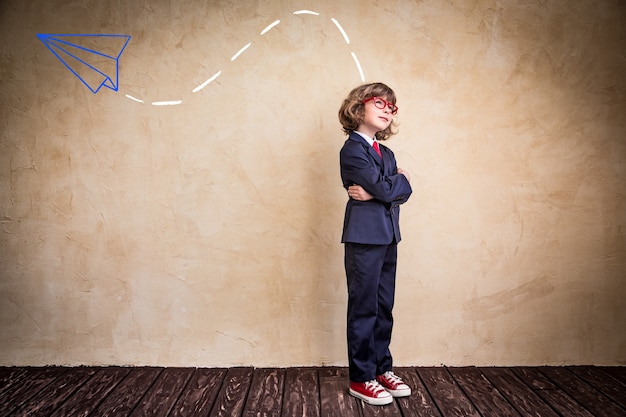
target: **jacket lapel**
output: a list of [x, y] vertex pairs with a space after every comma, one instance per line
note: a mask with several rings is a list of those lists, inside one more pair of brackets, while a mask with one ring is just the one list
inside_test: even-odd
[[349, 138], [358, 142], [364, 145], [368, 152], [373, 158], [376, 163], [382, 166], [383, 162], [384, 152], [382, 146], [380, 147], [382, 156], [379, 156], [375, 149], [361, 136], [357, 133], [351, 132]]

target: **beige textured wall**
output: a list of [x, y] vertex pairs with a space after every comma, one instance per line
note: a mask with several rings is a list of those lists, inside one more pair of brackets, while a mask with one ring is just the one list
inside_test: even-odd
[[[275, 366], [345, 364], [345, 283], [340, 232], [346, 196], [340, 185], [337, 155], [344, 139], [335, 115], [341, 100], [362, 79], [352, 54], [359, 60], [366, 81], [386, 81], [398, 94], [400, 133], [389, 141], [402, 167], [413, 173], [414, 196], [403, 208], [395, 329], [392, 345], [397, 365], [626, 364], [626, 28], [626, 5], [620, 1], [407, 0], [373, 1], [220, 1], [4, 0], [0, 6], [0, 192], [0, 365], [78, 364], [237, 365]], [[73, 76], [35, 36], [39, 33], [126, 34], [133, 37], [119, 60], [119, 92], [104, 88], [95, 95]], [[220, 76], [197, 93], [191, 91], [220, 70]], [[261, 36], [261, 31], [278, 18], [281, 22]], [[351, 43], [347, 43], [332, 18], [343, 27]], [[250, 46], [232, 62], [231, 57], [249, 42]], [[178, 101], [178, 105], [156, 106], [157, 101]], [[292, 14], [306, 9], [320, 14]]]

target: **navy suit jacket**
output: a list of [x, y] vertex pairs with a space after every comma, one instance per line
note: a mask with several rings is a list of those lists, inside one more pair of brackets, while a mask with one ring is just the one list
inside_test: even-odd
[[395, 157], [392, 151], [384, 145], [380, 144], [382, 159], [368, 142], [357, 133], [351, 132], [340, 152], [340, 166], [343, 185], [346, 189], [351, 185], [360, 185], [375, 198], [368, 201], [358, 201], [350, 198], [346, 206], [342, 238], [343, 243], [349, 242], [354, 243], [383, 245], [401, 241], [399, 225], [399, 219], [400, 205], [407, 201], [412, 192], [412, 188], [404, 175], [397, 173], [397, 167]]

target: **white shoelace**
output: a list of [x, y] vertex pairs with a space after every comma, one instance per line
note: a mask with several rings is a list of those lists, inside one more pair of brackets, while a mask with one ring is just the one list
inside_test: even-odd
[[386, 371], [384, 375], [385, 378], [388, 379], [397, 384], [404, 384], [404, 383], [401, 378], [394, 374], [393, 371]]
[[372, 391], [373, 393], [377, 395], [385, 391], [385, 389], [375, 380], [365, 381], [365, 386], [367, 390]]

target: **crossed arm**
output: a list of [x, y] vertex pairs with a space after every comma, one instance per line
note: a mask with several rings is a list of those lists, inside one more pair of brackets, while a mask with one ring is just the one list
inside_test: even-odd
[[[347, 190], [349, 197], [355, 200], [360, 201], [367, 201], [373, 199], [373, 196], [363, 189], [363, 187], [359, 185], [350, 185]], [[398, 168], [396, 173], [404, 175], [410, 183], [410, 174], [406, 171], [400, 168]]]

